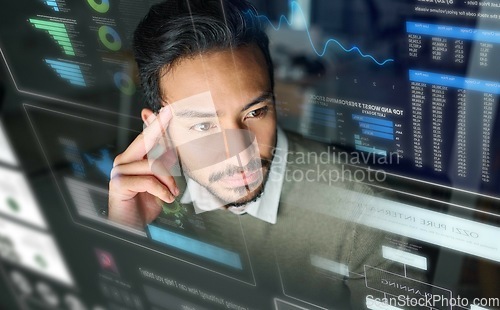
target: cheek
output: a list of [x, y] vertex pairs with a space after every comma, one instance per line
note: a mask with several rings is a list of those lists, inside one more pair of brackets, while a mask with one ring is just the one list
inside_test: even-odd
[[266, 155], [267, 158], [272, 151], [275, 146], [276, 140], [276, 122], [267, 122], [255, 127], [252, 131], [256, 137], [257, 142], [261, 155]]
[[210, 182], [209, 180], [210, 176], [216, 173], [223, 173], [230, 164], [229, 162], [222, 162], [217, 164], [212, 165], [202, 168], [194, 169], [192, 168], [197, 168], [196, 165], [192, 166], [183, 166], [189, 176], [204, 186], [209, 186]]

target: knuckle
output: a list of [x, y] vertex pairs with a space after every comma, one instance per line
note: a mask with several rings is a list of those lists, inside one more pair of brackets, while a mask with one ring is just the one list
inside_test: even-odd
[[110, 174], [110, 180], [112, 180], [117, 176], [119, 175], [120, 170], [119, 166], [114, 166], [111, 171]]
[[146, 176], [145, 179], [145, 185], [150, 188], [153, 188], [158, 185], [156, 181], [156, 178], [152, 176]]
[[119, 183], [117, 179], [111, 179], [109, 183], [109, 192], [111, 193], [116, 192], [119, 188]]
[[114, 160], [113, 163], [113, 167], [114, 167], [118, 166], [121, 162], [122, 155], [124, 153], [122, 153], [118, 155], [117, 155]]
[[169, 176], [166, 181], [169, 185], [177, 186], [176, 182], [174, 178], [175, 177]]

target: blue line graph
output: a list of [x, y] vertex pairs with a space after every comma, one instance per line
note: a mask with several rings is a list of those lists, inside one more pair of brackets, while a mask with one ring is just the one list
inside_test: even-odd
[[[372, 56], [364, 53], [356, 46], [349, 48], [344, 47], [344, 45], [337, 40], [332, 38], [328, 39], [324, 44], [322, 51], [319, 51], [315, 46], [312, 39], [308, 26], [306, 24], [306, 31], [309, 41], [314, 52], [320, 57], [324, 56], [328, 47], [330, 43], [334, 43], [338, 45], [342, 50], [348, 53], [353, 52], [357, 52], [361, 57], [370, 59], [378, 65], [382, 66], [395, 60], [390, 58], [382, 61], [377, 60]], [[266, 20], [271, 26], [275, 31], [279, 31], [284, 21], [291, 27], [294, 21], [292, 18], [291, 22], [285, 15], [281, 15], [277, 26], [275, 26], [271, 20], [267, 16], [253, 13], [250, 9], [247, 13], [257, 18]], [[305, 22], [306, 18], [300, 4], [293, 0], [290, 4], [292, 12], [291, 16], [295, 16], [296, 9]]]

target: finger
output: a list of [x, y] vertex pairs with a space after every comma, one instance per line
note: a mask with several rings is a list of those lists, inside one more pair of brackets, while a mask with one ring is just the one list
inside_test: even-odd
[[116, 166], [112, 170], [110, 175], [111, 179], [121, 175], [132, 175], [136, 176], [143, 175], [153, 175], [159, 179], [163, 184], [167, 186], [170, 192], [177, 196], [180, 192], [177, 186], [175, 179], [171, 175], [168, 170], [168, 168], [163, 165], [161, 161], [158, 160], [154, 162], [152, 167], [150, 167], [149, 161], [147, 159]]
[[159, 199], [158, 198], [148, 194], [147, 194], [142, 197], [141, 198], [141, 205], [143, 206], [141, 209], [142, 214], [143, 224], [148, 224], [155, 220], [160, 214], [163, 210], [162, 205], [163, 207], [164, 202]]
[[163, 201], [147, 193], [139, 193], [136, 199], [125, 201], [118, 200], [110, 198], [110, 202], [108, 210], [108, 219], [114, 222], [140, 229], [146, 224], [150, 223], [158, 217], [162, 210]]
[[131, 200], [125, 202], [110, 196], [109, 200], [108, 213], [108, 219], [116, 223], [140, 229], [144, 223], [143, 218], [140, 214], [140, 209], [138, 205], [135, 201]]
[[158, 141], [161, 137], [165, 138], [167, 127], [172, 117], [172, 113], [170, 107], [166, 106], [159, 110], [161, 111], [156, 116], [152, 114], [150, 124], [137, 137], [122, 154], [118, 155], [115, 159], [114, 166], [116, 166], [125, 163], [141, 160]]
[[155, 176], [149, 175], [131, 176], [127, 175], [124, 175], [113, 178], [110, 182], [109, 193], [110, 199], [113, 198], [113, 201], [119, 200], [126, 201], [133, 199], [140, 193], [148, 193], [159, 198], [163, 201], [170, 203], [174, 201], [175, 197], [165, 185], [158, 180]]

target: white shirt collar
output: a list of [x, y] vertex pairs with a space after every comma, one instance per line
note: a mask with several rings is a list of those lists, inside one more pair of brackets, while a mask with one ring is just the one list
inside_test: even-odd
[[[242, 214], [247, 213], [257, 218], [272, 224], [276, 224], [279, 204], [286, 166], [288, 150], [288, 142], [285, 134], [278, 126], [277, 131], [277, 143], [273, 161], [270, 170], [267, 182], [261, 197], [255, 201], [241, 207], [229, 207], [228, 210], [236, 214]], [[222, 204], [219, 200], [209, 193], [207, 189], [188, 177], [187, 179], [187, 189], [181, 199], [181, 203], [193, 203], [196, 213], [205, 212], [200, 209], [216, 209]]]

